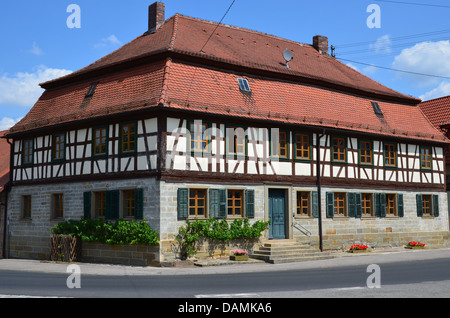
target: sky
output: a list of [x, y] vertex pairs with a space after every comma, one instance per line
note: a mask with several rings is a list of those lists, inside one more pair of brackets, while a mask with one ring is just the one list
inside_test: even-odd
[[[450, 4], [448, 0], [323, 0], [319, 1], [291, 0], [278, 1], [270, 0], [163, 0], [166, 8], [166, 19], [177, 13], [216, 22], [241, 27], [312, 45], [313, 35], [327, 36], [337, 59], [382, 84], [402, 93], [426, 100], [450, 95]], [[17, 0], [3, 1], [0, 16], [1, 43], [0, 48], [0, 131], [9, 128], [27, 114], [43, 92], [40, 83], [62, 76], [86, 66], [134, 39], [147, 30], [148, 7], [154, 0]]]

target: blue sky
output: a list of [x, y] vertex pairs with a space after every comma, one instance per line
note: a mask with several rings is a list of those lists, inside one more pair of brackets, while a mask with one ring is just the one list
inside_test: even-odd
[[[450, 2], [443, 0], [401, 0], [397, 1], [377, 0], [324, 0], [320, 1], [288, 0], [283, 1], [263, 0], [236, 0], [222, 23], [251, 29], [304, 43], [312, 43], [312, 37], [317, 34], [328, 36], [330, 45], [336, 46], [336, 58], [377, 81], [397, 91], [420, 98], [429, 99], [450, 95], [450, 25], [448, 18], [450, 11]], [[0, 53], [0, 130], [8, 128], [27, 113], [42, 93], [39, 83], [82, 68], [123, 45], [145, 32], [147, 27], [147, 8], [154, 1], [144, 0], [121, 1], [113, 0], [18, 0], [3, 2], [0, 14], [0, 25], [2, 43]], [[231, 4], [233, 0], [165, 0], [167, 18], [177, 13], [213, 21], [219, 22]], [[77, 4], [81, 10], [81, 28], [68, 28], [66, 21], [71, 14], [67, 9], [70, 4]], [[379, 28], [368, 28], [367, 21], [373, 12], [367, 12], [367, 7], [373, 4], [379, 5], [381, 24]], [[383, 69], [377, 66], [436, 76], [423, 76]]]

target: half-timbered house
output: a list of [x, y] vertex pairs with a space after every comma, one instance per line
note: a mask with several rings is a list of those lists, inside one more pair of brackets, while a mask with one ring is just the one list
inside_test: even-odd
[[417, 106], [421, 101], [383, 86], [338, 61], [328, 54], [328, 39], [323, 36], [314, 36], [312, 45], [300, 43], [242, 28], [214, 23], [177, 14], [165, 21], [164, 4], [157, 2], [149, 7], [149, 27], [146, 32], [121, 48], [86, 67], [66, 76], [41, 84], [45, 91], [29, 113], [11, 129], [7, 137], [12, 143], [12, 188], [9, 209], [11, 224], [10, 255], [16, 257], [44, 257], [48, 256], [50, 228], [60, 220], [85, 218], [144, 219], [160, 234], [162, 260], [171, 256], [170, 244], [186, 220], [210, 218], [270, 220], [270, 227], [264, 239], [295, 239], [323, 245], [325, 249], [341, 248], [345, 244], [359, 241], [377, 245], [400, 245], [409, 239], [431, 238], [427, 243], [443, 244], [449, 229], [443, 148], [448, 142], [427, 120]]

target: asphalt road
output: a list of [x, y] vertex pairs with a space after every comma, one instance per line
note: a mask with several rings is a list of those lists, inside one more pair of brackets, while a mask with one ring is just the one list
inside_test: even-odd
[[372, 273], [367, 271], [367, 264], [273, 271], [242, 272], [221, 274], [218, 268], [215, 274], [189, 275], [82, 275], [78, 277], [79, 288], [68, 288], [67, 283], [70, 274], [4, 270], [0, 270], [0, 295], [10, 295], [21, 296], [103, 298], [181, 298], [185, 299], [204, 298], [271, 298], [339, 297], [434, 297], [446, 298], [450, 296], [450, 258], [439, 258], [379, 264], [379, 288], [367, 288], [367, 280]]

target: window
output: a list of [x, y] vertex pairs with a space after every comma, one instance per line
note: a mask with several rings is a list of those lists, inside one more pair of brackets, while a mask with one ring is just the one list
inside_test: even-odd
[[277, 129], [273, 129], [272, 131], [271, 129], [271, 155], [280, 159], [288, 159], [289, 157], [289, 133], [290, 132]]
[[233, 155], [244, 156], [246, 155], [246, 142], [245, 129], [241, 127], [227, 127], [227, 145], [228, 153]]
[[310, 192], [304, 192], [298, 191], [297, 194], [297, 216], [309, 216], [310, 214]]
[[362, 193], [361, 196], [361, 202], [362, 216], [372, 216], [372, 194], [366, 193]]
[[23, 141], [22, 161], [23, 166], [24, 165], [28, 165], [33, 164], [33, 141], [32, 139], [28, 139]]
[[120, 129], [121, 137], [121, 142], [120, 140], [121, 148], [121, 153], [124, 154], [131, 154], [135, 153], [136, 149], [136, 123], [127, 123], [121, 125], [121, 131]]
[[372, 165], [373, 163], [373, 143], [370, 141], [362, 141], [362, 139], [359, 143], [359, 154], [360, 164], [363, 165]]
[[345, 216], [346, 214], [346, 194], [344, 193], [334, 193], [334, 215], [339, 216]]
[[246, 92], [251, 92], [251, 90], [248, 83], [247, 79], [239, 78], [238, 79], [239, 87], [241, 91]]
[[346, 138], [340, 137], [333, 137], [332, 140], [332, 161], [335, 162], [340, 163], [344, 163], [347, 161], [346, 150]]
[[102, 128], [97, 128], [93, 129], [93, 152], [94, 156], [105, 155], [107, 154], [107, 142], [108, 138], [107, 133], [108, 135], [108, 129], [105, 127], [100, 127]]
[[396, 200], [396, 195], [394, 194], [386, 194], [386, 215], [389, 216], [395, 216], [396, 214], [396, 205], [397, 207]]
[[418, 194], [416, 195], [417, 209], [417, 215], [418, 217], [427, 216], [431, 216], [438, 217], [439, 215], [439, 195], [426, 195]]
[[56, 219], [63, 218], [63, 194], [53, 194], [53, 218]]
[[394, 143], [384, 143], [384, 166], [387, 167], [396, 167], [397, 163], [396, 156], [396, 144]]
[[133, 218], [135, 215], [135, 191], [133, 190], [125, 190], [122, 192], [123, 198], [123, 217], [126, 218]]
[[85, 96], [85, 98], [89, 98], [93, 96], [95, 92], [95, 90], [98, 84], [98, 82], [94, 82], [96, 83], [92, 83], [89, 88]]
[[189, 216], [194, 217], [206, 217], [206, 189], [189, 189]]
[[310, 160], [311, 158], [311, 139], [310, 135], [301, 133], [296, 133], [294, 134], [295, 138], [295, 159], [304, 160]]
[[105, 217], [106, 205], [106, 192], [104, 191], [100, 192], [94, 192], [94, 208], [95, 218], [103, 218]]
[[243, 215], [243, 191], [241, 190], [228, 190], [228, 195], [227, 206], [228, 216], [231, 217], [242, 217]]
[[52, 147], [53, 154], [52, 158], [56, 161], [65, 159], [65, 135], [64, 133], [61, 133], [53, 135], [53, 149]]
[[432, 152], [431, 147], [420, 147], [420, 161], [421, 169], [424, 170], [431, 170], [432, 168]]
[[431, 195], [423, 195], [422, 197], [422, 201], [423, 215], [427, 216], [431, 216], [432, 214], [432, 200]]
[[200, 121], [194, 121], [190, 123], [189, 127], [190, 133], [190, 147], [191, 151], [196, 152], [208, 152], [209, 146], [209, 127], [208, 123], [203, 123]]
[[22, 198], [22, 214], [23, 218], [27, 219], [31, 218], [31, 195], [24, 195]]
[[383, 114], [380, 108], [378, 103], [376, 102], [371, 102], [373, 108], [376, 115], [383, 117]]

